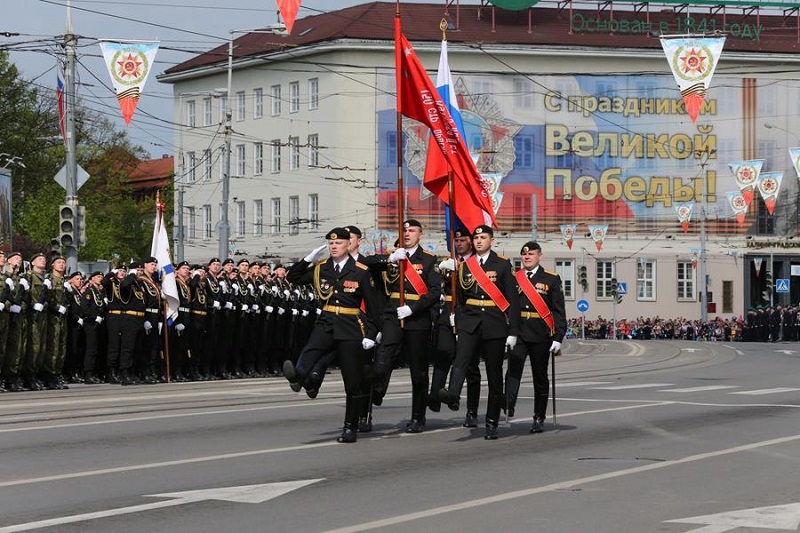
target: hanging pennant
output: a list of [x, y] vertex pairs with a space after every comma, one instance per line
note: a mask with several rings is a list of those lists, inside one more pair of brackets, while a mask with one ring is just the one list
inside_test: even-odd
[[560, 229], [562, 234], [562, 238], [566, 245], [571, 251], [576, 228], [576, 224], [561, 224]]
[[800, 179], [800, 148], [790, 148], [788, 149], [790, 157], [797, 175]]
[[687, 113], [695, 124], [723, 47], [725, 42], [724, 35], [717, 37], [662, 37], [660, 41], [674, 77], [680, 89]]
[[285, 25], [288, 34], [290, 35], [302, 0], [277, 0], [277, 4]]
[[763, 258], [761, 257], [757, 257], [753, 258], [753, 260], [754, 265], [755, 269], [755, 273], [757, 278], [760, 277], [761, 266], [763, 262]]
[[700, 250], [696, 248], [691, 248], [693, 249], [689, 249], [689, 253], [691, 264], [693, 269], [696, 269], [700, 254]]
[[741, 193], [748, 207], [752, 201], [759, 175], [763, 167], [764, 159], [755, 159], [757, 160], [739, 161], [729, 163], [729, 167], [734, 176]]
[[598, 253], [602, 248], [604, 239], [607, 233], [608, 225], [589, 225], [590, 236], [595, 243]]
[[675, 203], [675, 207], [679, 222], [681, 223], [684, 233], [688, 233], [689, 224], [693, 210], [694, 204], [693, 200], [692, 202]]
[[107, 67], [109, 71], [117, 98], [126, 124], [129, 125], [148, 77], [152, 68], [159, 42], [147, 41], [109, 41], [101, 40], [99, 44]]
[[748, 204], [740, 192], [731, 191], [727, 193], [728, 200], [736, 218], [737, 222], [740, 227], [744, 225], [746, 215], [748, 208]]
[[767, 172], [761, 173], [757, 182], [757, 187], [760, 193], [770, 215], [774, 214], [773, 213], [779, 191], [781, 186], [783, 175], [783, 171], [778, 171], [776, 172]]

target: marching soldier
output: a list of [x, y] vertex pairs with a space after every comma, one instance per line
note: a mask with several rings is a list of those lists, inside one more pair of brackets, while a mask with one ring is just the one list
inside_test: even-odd
[[83, 327], [85, 338], [85, 350], [83, 360], [84, 384], [99, 384], [103, 382], [96, 375], [97, 356], [100, 351], [101, 341], [104, 327], [103, 323], [106, 312], [106, 295], [102, 282], [104, 278], [102, 272], [96, 271], [89, 276], [89, 282], [83, 294], [82, 303], [85, 317]]
[[520, 330], [520, 340], [510, 355], [506, 377], [506, 398], [508, 402], [507, 411], [509, 417], [513, 416], [525, 362], [529, 357], [533, 376], [534, 398], [533, 425], [530, 433], [541, 433], [544, 429], [544, 423], [549, 396], [549, 383], [547, 371], [550, 356], [559, 352], [567, 327], [565, 307], [560, 277], [557, 273], [546, 270], [540, 265], [542, 250], [537, 242], [529, 241], [521, 248], [522, 269], [516, 273], [519, 307], [521, 311]]
[[[356, 261], [346, 252], [350, 235], [344, 228], [334, 228], [326, 234], [327, 246], [331, 258], [325, 260], [319, 260], [324, 256], [326, 245], [320, 246], [292, 267], [289, 273], [289, 281], [302, 284], [312, 283], [318, 296], [325, 304], [308, 341], [299, 358], [296, 366], [289, 359], [283, 364], [283, 371], [293, 390], [299, 391], [310, 371], [318, 360], [332, 350], [336, 351], [347, 395], [343, 433], [336, 441], [344, 443], [356, 442], [360, 398], [363, 394], [363, 371], [366, 351], [374, 348], [378, 321], [377, 296], [374, 284], [366, 266]], [[359, 309], [363, 300], [366, 305], [366, 312]]]
[[439, 398], [452, 410], [459, 410], [460, 393], [464, 383], [469, 365], [476, 352], [483, 354], [489, 386], [485, 439], [494, 440], [498, 438], [497, 427], [503, 400], [503, 369], [504, 349], [513, 349], [516, 344], [520, 318], [516, 284], [510, 262], [492, 251], [493, 231], [490, 226], [482, 225], [475, 228], [472, 235], [475, 254], [459, 266], [458, 275], [456, 322], [459, 337], [448, 389], [440, 389]]

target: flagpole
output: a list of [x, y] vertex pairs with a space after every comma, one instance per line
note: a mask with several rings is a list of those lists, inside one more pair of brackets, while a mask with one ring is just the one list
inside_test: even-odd
[[[449, 167], [447, 176], [448, 182], [448, 207], [447, 212], [449, 219], [449, 233], [448, 238], [450, 242], [450, 255], [453, 260], [455, 265], [457, 266], [455, 246], [454, 240], [455, 236], [455, 199], [452, 167]], [[456, 279], [458, 270], [457, 267], [450, 277], [451, 287], [451, 313], [455, 315], [456, 305], [456, 298], [457, 284]], [[442, 33], [442, 40], [446, 41], [447, 20], [442, 18], [439, 26]], [[453, 331], [456, 332], [456, 328], [453, 324]]]
[[[401, 89], [402, 85], [401, 79], [402, 73], [401, 65], [400, 34], [400, 1], [396, 0], [395, 29], [395, 51], [396, 73], [396, 99], [397, 103], [396, 124], [397, 131], [396, 135], [397, 153], [397, 190], [398, 236], [400, 247], [404, 246], [403, 237], [403, 215], [405, 210], [404, 201], [404, 183], [402, 171], [403, 152], [402, 137]], [[406, 261], [399, 261], [399, 307], [405, 306], [405, 271]], [[400, 327], [403, 327], [404, 321], [400, 319]]]
[[[168, 326], [168, 311], [166, 303], [166, 296], [162, 291], [162, 299], [161, 303], [162, 317], [162, 325], [161, 332], [164, 338], [163, 343], [164, 350], [161, 352], [161, 356], [165, 361], [165, 377], [166, 383], [170, 383], [170, 360], [169, 349]], [[160, 191], [157, 191], [156, 204], [158, 214], [156, 232], [160, 232], [160, 228], [163, 223], [163, 208], [160, 199]]]

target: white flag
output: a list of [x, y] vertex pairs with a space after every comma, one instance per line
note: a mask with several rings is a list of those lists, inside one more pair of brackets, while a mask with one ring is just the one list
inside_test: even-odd
[[163, 212], [164, 204], [158, 200], [151, 251], [151, 255], [157, 259], [160, 272], [161, 286], [162, 294], [166, 302], [166, 306], [167, 324], [170, 325], [178, 315], [178, 310], [180, 302], [175, 275], [170, 253], [169, 239], [163, 219]]

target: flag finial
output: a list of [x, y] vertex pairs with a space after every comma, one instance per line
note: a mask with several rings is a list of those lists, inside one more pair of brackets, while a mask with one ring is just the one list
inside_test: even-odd
[[439, 27], [442, 32], [442, 40], [444, 41], [448, 40], [446, 38], [446, 31], [448, 27], [448, 23], [447, 19], [443, 17], [440, 22]]

